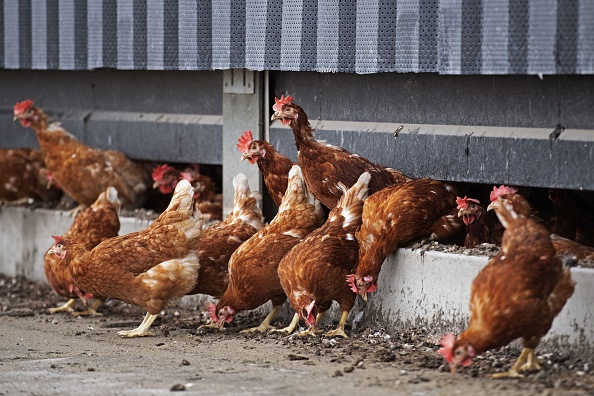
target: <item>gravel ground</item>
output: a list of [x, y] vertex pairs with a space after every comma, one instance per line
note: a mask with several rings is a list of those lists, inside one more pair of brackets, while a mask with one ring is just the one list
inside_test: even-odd
[[[479, 356], [471, 366], [451, 375], [437, 351], [439, 337], [428, 333], [425, 329], [408, 329], [392, 334], [373, 327], [347, 328], [350, 339], [303, 338], [276, 334], [239, 334], [239, 330], [256, 325], [263, 319], [261, 314], [250, 312], [239, 315], [223, 333], [212, 330], [196, 330], [205, 318], [204, 312], [186, 301], [169, 306], [153, 326], [156, 337], [121, 339], [116, 334], [118, 330], [135, 328], [145, 315], [141, 308], [110, 299], [100, 310], [104, 316], [89, 318], [75, 318], [68, 314], [49, 315], [46, 309], [64, 302], [47, 285], [35, 284], [24, 279], [0, 277], [0, 395], [28, 394], [32, 395], [67, 394], [103, 395], [168, 394], [175, 391], [208, 395], [271, 394], [340, 394], [360, 390], [380, 395], [453, 395], [457, 394], [514, 395], [594, 395], [594, 374], [591, 369], [593, 361], [585, 361], [563, 350], [538, 350], [543, 370], [520, 379], [494, 380], [488, 375], [508, 368], [518, 356], [518, 347], [506, 347]], [[336, 325], [329, 323], [326, 330]]]

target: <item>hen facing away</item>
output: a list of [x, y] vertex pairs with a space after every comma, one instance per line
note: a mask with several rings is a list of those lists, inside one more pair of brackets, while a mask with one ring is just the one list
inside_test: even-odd
[[[77, 216], [68, 231], [63, 235], [54, 237], [56, 244], [65, 239], [80, 246], [82, 250], [89, 251], [105, 239], [116, 237], [120, 228], [120, 223], [118, 213], [120, 206], [117, 191], [112, 187], [108, 187], [97, 199], [92, 205]], [[63, 312], [72, 312], [77, 296], [81, 298], [86, 304], [86, 299], [91, 297], [84, 291], [75, 286], [66, 261], [55, 255], [50, 246], [44, 257], [44, 270], [47, 281], [54, 291], [59, 295], [70, 299], [60, 307], [48, 309], [50, 313]], [[74, 316], [85, 315], [101, 315], [95, 311], [102, 302], [97, 298], [92, 307], [85, 311], [75, 313]]]
[[30, 198], [46, 202], [56, 200], [60, 197], [61, 193], [57, 188], [51, 186], [51, 178], [48, 170], [45, 165], [41, 152], [37, 150], [26, 148], [21, 148], [17, 149], [0, 149], [0, 204], [16, 205], [26, 203]]
[[278, 206], [280, 206], [288, 184], [288, 175], [290, 170], [294, 164], [289, 158], [278, 153], [274, 146], [267, 142], [262, 140], [253, 141], [252, 131], [244, 131], [244, 133], [238, 140], [237, 148], [242, 154], [242, 160], [247, 159], [250, 164], [257, 164], [263, 176], [266, 187], [274, 203]]
[[200, 267], [198, 274], [197, 285], [187, 294], [207, 294], [218, 298], [222, 296], [228, 285], [228, 262], [233, 252], [244, 242], [264, 227], [264, 219], [259, 204], [261, 198], [259, 193], [250, 191], [247, 176], [238, 173], [233, 180], [235, 194], [233, 211], [222, 221], [202, 230], [198, 252]]
[[343, 148], [316, 141], [313, 135], [313, 130], [304, 109], [292, 102], [294, 98], [281, 96], [273, 107], [274, 113], [271, 118], [272, 120], [279, 119], [283, 125], [289, 125], [293, 132], [298, 153], [298, 162], [303, 171], [305, 180], [313, 195], [324, 204], [327, 208], [332, 209], [337, 203], [343, 191], [337, 186], [340, 181], [349, 189], [363, 172], [369, 172], [372, 177], [369, 187], [370, 194], [389, 186], [405, 182], [410, 178], [395, 170], [373, 163], [365, 158], [351, 153]]
[[216, 194], [215, 182], [209, 177], [200, 173], [200, 168], [198, 164], [192, 164], [180, 171], [174, 167], [167, 164], [163, 164], [153, 169], [152, 178], [154, 182], [153, 188], [158, 188], [161, 193], [166, 194], [170, 194], [175, 188], [178, 182], [183, 179], [187, 180], [191, 183], [194, 190], [193, 198], [197, 205], [204, 221], [222, 220], [222, 194]]
[[98, 298], [116, 298], [128, 303], [142, 306], [147, 312], [145, 318], [138, 328], [128, 331], [121, 331], [117, 334], [123, 337], [151, 336], [149, 328], [168, 301], [182, 297], [195, 287], [200, 264], [197, 255], [201, 226], [199, 213], [195, 213], [192, 197], [193, 189], [188, 180], [183, 180], [177, 185], [169, 206], [151, 225], [142, 231], [107, 239], [87, 253], [81, 246], [64, 239], [52, 247], [51, 252], [66, 260], [75, 285]]
[[450, 333], [445, 335], [442, 340], [443, 348], [439, 351], [450, 364], [451, 371], [455, 372], [458, 365], [469, 366], [475, 356], [488, 350], [506, 345], [517, 338], [522, 338], [523, 349], [518, 359], [508, 372], [494, 375], [496, 378], [521, 376], [520, 371], [540, 369], [534, 351], [541, 339], [549, 330], [554, 319], [574, 292], [574, 282], [571, 277], [569, 268], [564, 268], [550, 240], [548, 229], [530, 219], [521, 217], [500, 199], [499, 204], [495, 210], [505, 229], [500, 252], [483, 269], [472, 282], [470, 305], [471, 314], [468, 329], [457, 337]]
[[290, 172], [287, 190], [277, 214], [272, 221], [240, 246], [232, 255], [229, 261], [229, 284], [222, 298], [210, 307], [211, 319], [218, 324], [221, 330], [225, 323], [231, 321], [238, 311], [255, 309], [270, 300], [273, 306], [272, 310], [260, 326], [246, 331], [266, 331], [270, 326], [271, 321], [286, 299], [278, 274], [278, 265], [284, 255], [323, 222], [323, 212], [320, 202], [308, 191], [299, 166], [293, 166]]
[[149, 175], [142, 167], [130, 160], [120, 152], [109, 150], [101, 150], [92, 148], [80, 142], [57, 123], [49, 123], [49, 118], [41, 108], [34, 106], [33, 101], [27, 100], [14, 105], [14, 120], [19, 120], [22, 126], [32, 128], [35, 132], [47, 167], [51, 172], [58, 185], [74, 200], [80, 204], [75, 212], [92, 204], [96, 199], [108, 186], [116, 187], [123, 206], [127, 208], [136, 208], [143, 204]]
[[464, 223], [457, 215], [455, 197], [442, 182], [429, 179], [416, 179], [400, 185], [391, 186], [377, 192], [369, 197], [364, 203], [361, 229], [355, 234], [360, 246], [358, 264], [355, 273], [348, 276], [347, 280], [353, 291], [361, 295], [362, 299], [367, 300], [367, 293], [375, 291], [377, 287], [377, 281], [383, 261], [400, 246], [419, 239], [428, 237], [434, 240], [449, 240], [464, 230]]
[[361, 215], [364, 201], [367, 197], [368, 187], [371, 177], [366, 171], [348, 191], [344, 185], [338, 185], [344, 192], [338, 203], [330, 213], [325, 224], [315, 230], [286, 254], [279, 264], [278, 271], [281, 284], [296, 314], [296, 318], [289, 327], [280, 331], [292, 332], [300, 316], [309, 328], [298, 335], [315, 334], [316, 326], [322, 314], [330, 308], [333, 300], [338, 302], [341, 312], [341, 316], [337, 329], [326, 333], [327, 337], [340, 336], [347, 338], [344, 327], [348, 315], [354, 304], [356, 295], [343, 280], [356, 266], [359, 246], [354, 236], [361, 223]]

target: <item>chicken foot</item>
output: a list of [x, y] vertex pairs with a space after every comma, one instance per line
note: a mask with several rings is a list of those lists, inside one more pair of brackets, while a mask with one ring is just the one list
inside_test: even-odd
[[102, 316], [103, 314], [95, 310], [101, 305], [102, 301], [103, 300], [97, 299], [96, 299], [92, 306], [86, 310], [81, 312], [76, 312], [72, 315], [76, 317], [81, 316]]
[[270, 329], [274, 329], [276, 328], [270, 325], [270, 324], [272, 320], [276, 314], [280, 309], [283, 305], [277, 305], [279, 306], [274, 306], [268, 315], [259, 326], [252, 328], [240, 331], [240, 333], [244, 333], [261, 332], [263, 333], [267, 331], [266, 330]]
[[74, 310], [73, 306], [74, 306], [76, 299], [72, 298], [67, 301], [67, 302], [60, 306], [53, 308], [49, 308], [48, 310], [50, 314], [52, 314], [60, 312], [73, 312]]
[[527, 371], [531, 369], [541, 368], [540, 367], [537, 362], [535, 354], [534, 349], [528, 348], [523, 348], [518, 358], [509, 371], [502, 373], [497, 373], [492, 375], [492, 378], [496, 379], [505, 378], [520, 378], [524, 376], [518, 372], [523, 371]]
[[325, 312], [321, 312], [316, 315], [315, 323], [313, 325], [309, 326], [309, 328], [297, 334], [297, 336], [302, 337], [307, 335], [316, 337], [321, 331], [317, 329], [319, 323], [323, 317]]
[[147, 312], [143, 321], [136, 329], [125, 331], [119, 331], [117, 334], [122, 337], [129, 338], [133, 337], [154, 336], [154, 334], [148, 330], [152, 324], [158, 316], [158, 314], [152, 315]]
[[278, 332], [283, 333], [290, 334], [294, 331], [296, 327], [299, 322], [299, 314], [295, 313], [291, 322], [287, 327], [280, 329], [275, 329], [271, 330], [271, 334], [273, 332]]
[[350, 311], [343, 311], [338, 325], [336, 329], [328, 332], [324, 335], [327, 337], [334, 337], [341, 336], [345, 338], [349, 338], [348, 337], [344, 330], [344, 325], [347, 319], [349, 312]]
[[204, 324], [199, 326], [197, 329], [198, 330], [202, 329], [211, 328], [219, 329], [219, 328], [218, 324], [211, 319], [208, 319], [208, 322]]

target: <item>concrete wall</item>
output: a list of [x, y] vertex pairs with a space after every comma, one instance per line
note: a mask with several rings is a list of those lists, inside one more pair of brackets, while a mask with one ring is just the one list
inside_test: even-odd
[[[379, 288], [366, 305], [359, 300], [351, 314], [350, 320], [356, 317], [364, 323], [378, 324], [394, 332], [403, 327], [425, 327], [437, 333], [448, 331], [460, 332], [468, 321], [470, 285], [476, 275], [488, 261], [487, 257], [454, 254], [406, 249], [399, 249], [395, 254], [389, 257], [383, 265], [379, 280]], [[22, 208], [3, 208], [0, 212], [0, 273], [10, 276], [21, 275], [38, 282], [46, 282], [43, 270], [43, 255], [52, 243], [50, 235], [62, 233], [69, 228], [72, 220], [65, 212], [41, 210], [32, 211]], [[575, 293], [556, 319], [546, 341], [594, 352], [594, 307], [591, 303], [594, 299], [594, 270], [575, 268], [571, 273], [577, 283]], [[121, 235], [145, 228], [150, 223], [130, 218], [122, 218]], [[200, 306], [207, 298], [203, 296], [184, 297], [186, 303]], [[334, 308], [325, 320], [338, 320], [339, 314]], [[292, 314], [286, 309], [283, 317], [288, 320]], [[269, 304], [261, 310], [269, 310]]]

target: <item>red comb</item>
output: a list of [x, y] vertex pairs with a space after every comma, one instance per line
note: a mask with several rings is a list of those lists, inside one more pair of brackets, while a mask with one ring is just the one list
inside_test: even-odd
[[35, 103], [32, 100], [28, 99], [27, 100], [20, 102], [16, 103], [14, 107], [14, 115], [17, 115], [22, 113], [25, 111]]
[[238, 139], [238, 142], [237, 147], [240, 152], [245, 153], [246, 153], [250, 145], [253, 141], [252, 131], [244, 131], [243, 135]]
[[359, 294], [359, 291], [355, 283], [355, 275], [353, 274], [351, 274], [346, 276], [346, 280], [351, 289], [354, 293]]
[[284, 105], [291, 103], [293, 101], [293, 97], [289, 96], [285, 97], [282, 94], [280, 99], [275, 98], [275, 103], [272, 107], [275, 112], [277, 111], [281, 111], [283, 109]]
[[445, 334], [440, 341], [442, 346], [438, 351], [439, 355], [440, 353], [448, 363], [451, 363], [453, 359], [453, 347], [456, 339], [453, 333], [450, 332]]
[[517, 193], [519, 189], [511, 187], [503, 185], [502, 184], [499, 188], [495, 186], [494, 186], [492, 191], [490, 195], [490, 201], [493, 202], [497, 200], [497, 198], [504, 196], [502, 195]]
[[63, 237], [61, 236], [56, 236], [52, 235], [51, 237], [54, 239], [55, 243], [59, 243], [63, 241]]
[[457, 197], [456, 200], [457, 205], [457, 209], [462, 209], [467, 207], [469, 202], [474, 202], [478, 204], [480, 204], [480, 201], [476, 199], [468, 198], [466, 196], [463, 198]]
[[217, 321], [218, 323], [218, 318], [216, 314], [216, 304], [212, 303], [210, 303], [207, 308], [209, 315], [212, 321], [216, 323]]
[[164, 165], [160, 165], [153, 169], [152, 176], [152, 177], [154, 181], [158, 181], [162, 180], [163, 177], [168, 171], [175, 170], [175, 168], [166, 164], [162, 164]]

